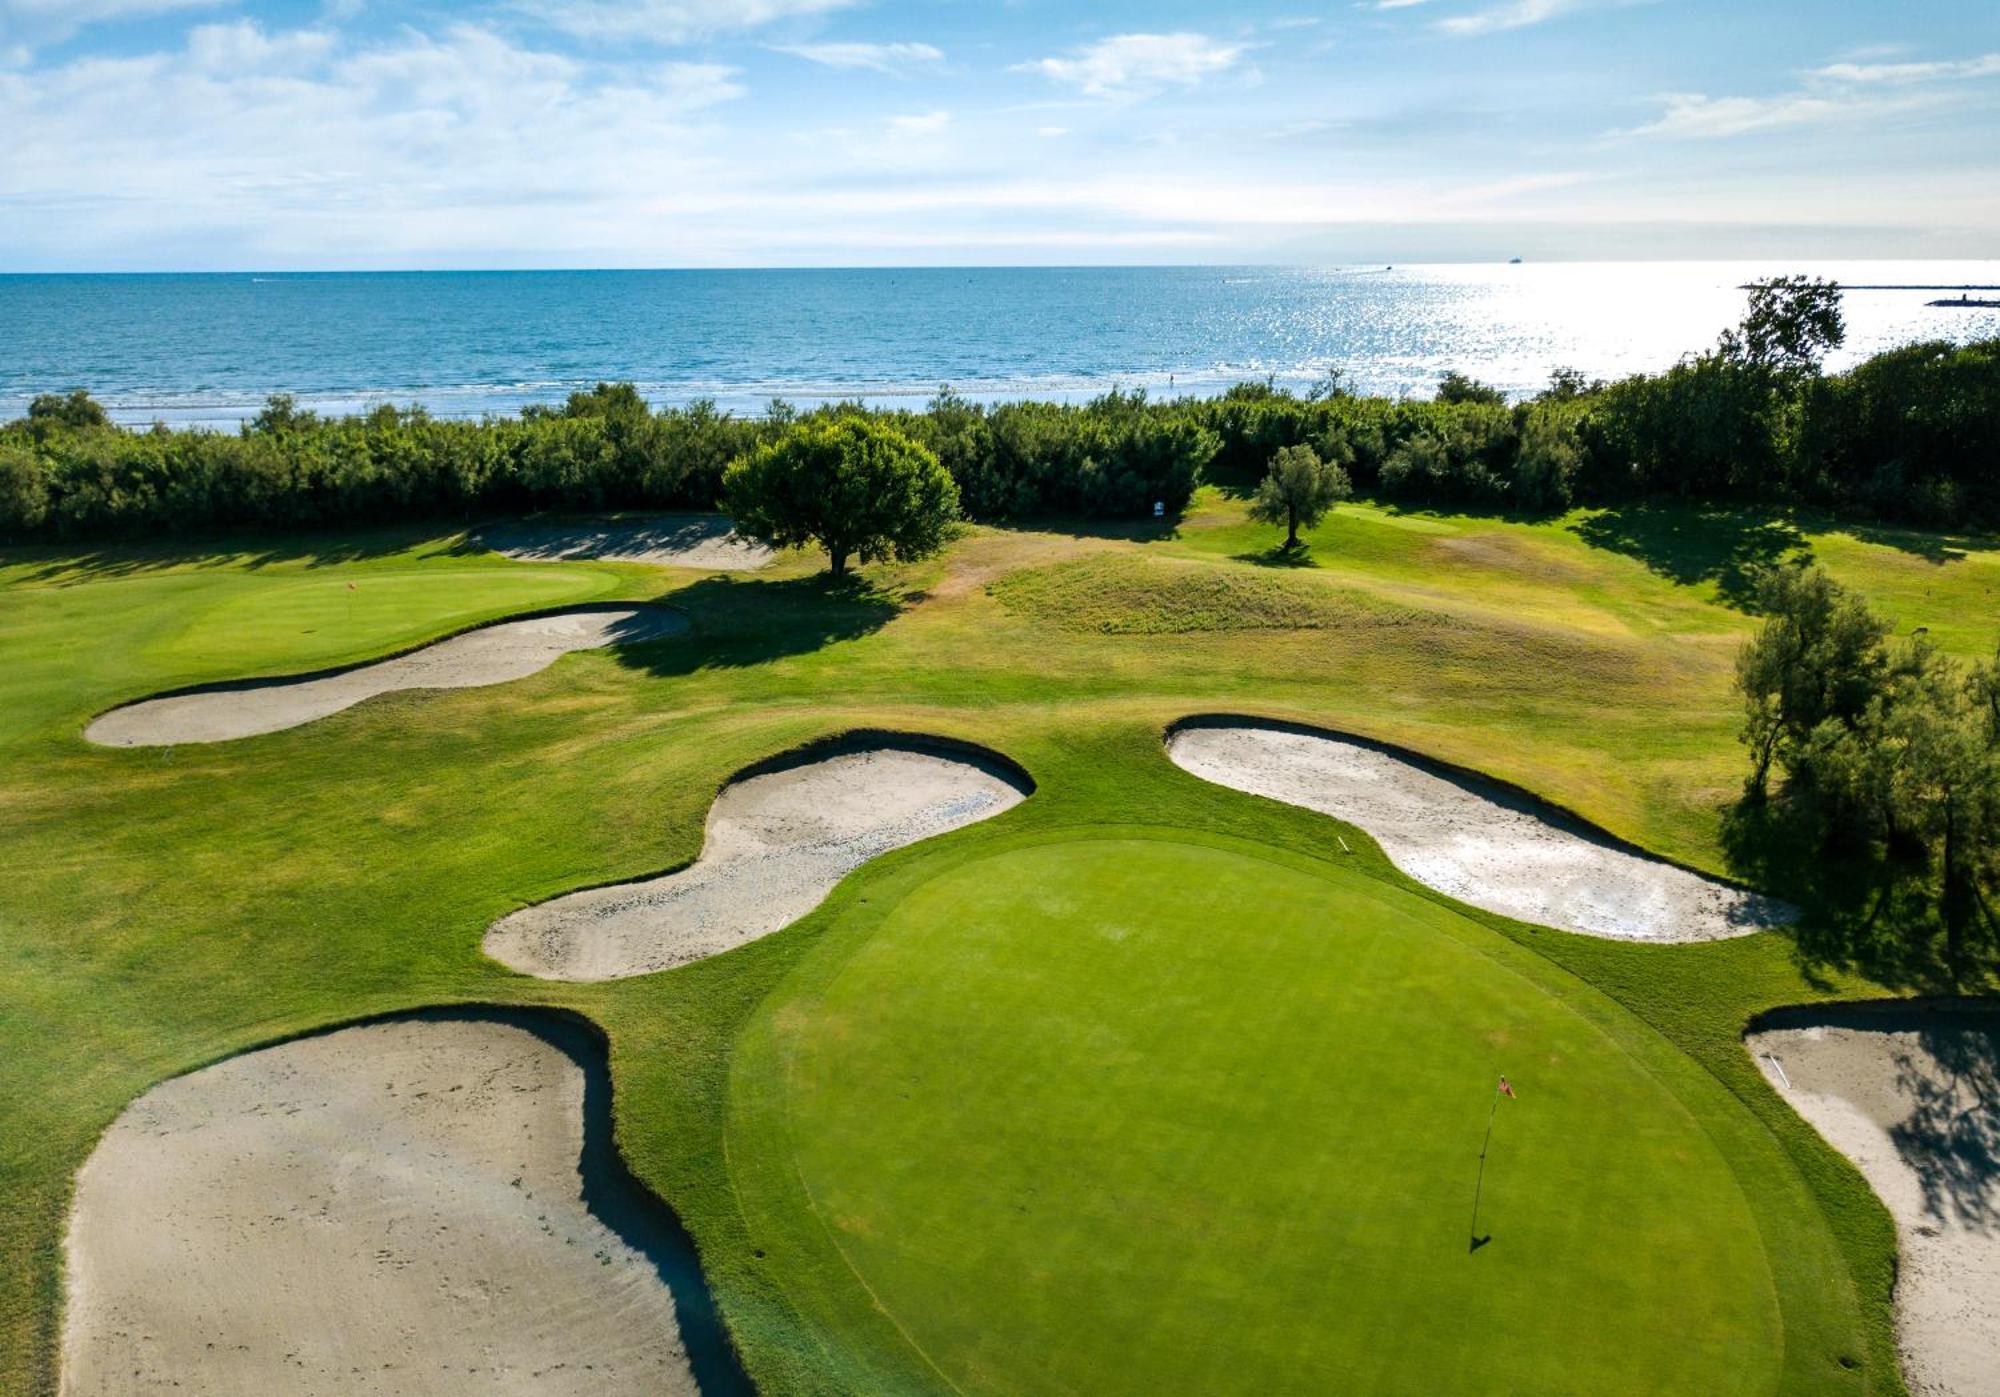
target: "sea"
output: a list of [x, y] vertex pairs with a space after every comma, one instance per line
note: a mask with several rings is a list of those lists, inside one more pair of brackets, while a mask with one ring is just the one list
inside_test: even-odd
[[441, 418], [513, 412], [604, 380], [632, 380], [658, 406], [709, 399], [731, 413], [761, 414], [776, 397], [804, 406], [840, 399], [919, 406], [944, 385], [973, 400], [1086, 399], [1115, 388], [1158, 396], [1211, 395], [1248, 379], [1304, 389], [1337, 369], [1360, 392], [1423, 396], [1451, 369], [1525, 396], [1563, 367], [1601, 378], [1661, 369], [1710, 344], [1741, 315], [1748, 280], [1797, 272], [1832, 277], [1846, 286], [1847, 343], [1833, 365], [1912, 340], [2000, 337], [2000, 310], [1930, 305], [1945, 298], [2000, 299], [2000, 261], [1843, 263], [1766, 261], [1231, 267], [990, 268], [61, 275], [0, 275], [0, 420], [18, 415], [35, 393], [88, 389], [121, 421], [232, 429], [278, 391], [321, 413], [355, 412], [383, 402], [418, 404]]

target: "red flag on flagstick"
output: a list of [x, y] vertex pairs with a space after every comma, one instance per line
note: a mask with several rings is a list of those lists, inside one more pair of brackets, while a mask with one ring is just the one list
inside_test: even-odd
[[1514, 1091], [1506, 1077], [1503, 1075], [1499, 1078], [1498, 1091], [1510, 1099], [1517, 1099]]

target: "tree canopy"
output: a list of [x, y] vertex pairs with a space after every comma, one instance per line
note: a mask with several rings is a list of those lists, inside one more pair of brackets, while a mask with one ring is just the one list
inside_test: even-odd
[[[1753, 756], [1749, 792], [1759, 809], [1773, 764], [1786, 773], [1776, 815], [1809, 863], [1814, 885], [1858, 889], [1871, 909], [1848, 933], [1858, 944], [1878, 935], [1878, 925], [1893, 924], [1911, 952], [1919, 952], [1941, 930], [1944, 967], [1955, 982], [1980, 971], [1983, 955], [2000, 946], [2000, 654], [1991, 663], [1967, 667], [1940, 654], [1921, 635], [1891, 644], [1888, 624], [1818, 569], [1785, 568], [1763, 578], [1756, 595], [1768, 618], [1738, 659], [1738, 681], [1749, 711], [1743, 737]], [[1881, 911], [1891, 905], [1905, 910], [1885, 922]]]
[[867, 563], [887, 558], [912, 561], [939, 551], [960, 515], [959, 491], [952, 477], [932, 452], [894, 430], [859, 415], [803, 424], [731, 463], [723, 478], [723, 504], [739, 531], [775, 547], [821, 546], [827, 554], [833, 576], [845, 576], [850, 556]]
[[[1287, 528], [1286, 549], [1298, 547], [1300, 527], [1315, 527], [1334, 505], [1352, 494], [1352, 485], [1339, 454], [1325, 459], [1309, 445], [1283, 447], [1273, 456], [1270, 467], [1252, 500], [1248, 512], [1254, 521], [1273, 524], [1283, 523]], [[1352, 458], [1343, 435], [1322, 441], [1334, 453], [1344, 452]]]

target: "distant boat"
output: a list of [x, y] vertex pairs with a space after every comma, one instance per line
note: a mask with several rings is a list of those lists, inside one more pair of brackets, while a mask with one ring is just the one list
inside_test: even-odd
[[1977, 308], [2000, 309], [2000, 300], [1988, 299], [1973, 300], [1967, 295], [1962, 295], [1958, 298], [1934, 300], [1927, 303], [1929, 307], [1952, 308]]
[[1522, 265], [1523, 259], [1519, 256], [1515, 256], [1509, 259], [1509, 265]]

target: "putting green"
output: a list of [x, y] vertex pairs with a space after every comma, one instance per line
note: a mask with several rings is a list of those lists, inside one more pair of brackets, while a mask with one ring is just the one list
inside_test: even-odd
[[[1756, 1219], [1727, 1161], [1659, 1066], [1664, 1045], [1616, 1008], [1451, 910], [1376, 878], [1246, 844], [1164, 837], [1082, 837], [925, 861], [847, 901], [834, 929], [748, 1026], [732, 1070], [729, 1169], [753, 1237], [820, 1340], [870, 1391], [922, 1387], [1015, 1392], [1769, 1392], [1779, 1388], [1785, 1337]], [[1481, 1142], [1501, 1072], [1519, 1095], [1499, 1102], [1476, 1225], [1487, 1244], [1469, 1247]]]

